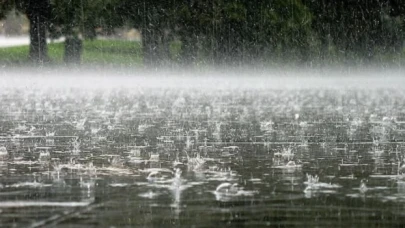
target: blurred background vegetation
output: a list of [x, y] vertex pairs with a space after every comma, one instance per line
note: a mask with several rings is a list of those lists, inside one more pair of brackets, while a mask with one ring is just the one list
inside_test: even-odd
[[[404, 60], [405, 0], [335, 0], [258, 0], [254, 1], [242, 0], [94, 0], [90, 1], [78, 0], [63, 1], [51, 0], [0, 0], [0, 16], [3, 20], [1, 29], [2, 33], [15, 34], [28, 33], [30, 37], [30, 47], [17, 47], [0, 50], [0, 61], [10, 63], [30, 61], [35, 64], [50, 62], [118, 64], [152, 67], [171, 66], [191, 67], [195, 66], [214, 65], [238, 66], [245, 65], [261, 65], [265, 66], [290, 64], [302, 66], [341, 65], [360, 65], [377, 64], [389, 66], [403, 66]], [[65, 37], [65, 44], [46, 44], [45, 37], [53, 39]]]

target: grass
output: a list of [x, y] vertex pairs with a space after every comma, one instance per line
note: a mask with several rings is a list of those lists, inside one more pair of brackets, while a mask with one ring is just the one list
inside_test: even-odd
[[29, 50], [28, 46], [17, 46], [19, 47], [1, 48], [0, 49], [0, 63], [5, 64], [16, 63], [20, 63], [27, 62], [28, 60], [27, 56], [28, 54], [28, 50]]
[[[82, 57], [82, 64], [117, 66], [138, 66], [142, 65], [142, 56], [141, 43], [134, 41], [108, 40], [86, 40], [84, 43]], [[0, 48], [0, 65], [29, 65], [30, 63], [28, 58], [29, 46], [18, 46], [14, 47]], [[50, 43], [48, 46], [48, 54], [51, 59], [51, 63], [57, 65], [63, 65], [64, 45], [63, 43]]]
[[[82, 60], [83, 65], [122, 67], [138, 67], [143, 65], [142, 47], [141, 42], [137, 41], [111, 40], [86, 40], [83, 47]], [[21, 46], [4, 48], [0, 48], [0, 67], [10, 66], [11, 67], [28, 66], [32, 65], [28, 58], [29, 46]], [[52, 43], [48, 45], [48, 54], [51, 60], [51, 65], [62, 66], [64, 65], [63, 57], [64, 53], [64, 43]], [[394, 55], [381, 55], [376, 57], [377, 61], [374, 65], [395, 66], [401, 66], [405, 65], [405, 49], [400, 54]], [[180, 55], [181, 49], [181, 41], [173, 41], [170, 45], [170, 55], [171, 63], [175, 65], [181, 63]], [[336, 53], [329, 59], [324, 60], [323, 64], [330, 66], [345, 66], [345, 61], [348, 57]], [[262, 62], [264, 65], [274, 67], [286, 65], [284, 58], [270, 57]], [[199, 53], [201, 58], [197, 62], [203, 64], [196, 64], [200, 67], [205, 66], [204, 60], [210, 59], [202, 53]], [[363, 66], [360, 62], [356, 62], [356, 58], [353, 57], [353, 64]], [[290, 59], [290, 64], [294, 66], [294, 61]], [[315, 57], [315, 65], [318, 63]]]

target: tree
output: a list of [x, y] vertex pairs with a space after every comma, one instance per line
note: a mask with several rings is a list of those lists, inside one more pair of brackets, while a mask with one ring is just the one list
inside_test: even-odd
[[66, 63], [80, 63], [80, 57], [82, 50], [82, 39], [94, 39], [96, 36], [96, 28], [102, 28], [106, 34], [113, 34], [115, 28], [124, 24], [119, 14], [115, 8], [119, 4], [120, 0], [94, 0], [92, 1], [76, 0], [65, 1], [53, 0], [51, 2], [52, 9], [51, 32], [53, 37], [65, 36], [65, 54], [64, 59]]
[[269, 1], [259, 0], [252, 4], [247, 0], [231, 0], [227, 1], [221, 0], [209, 1], [201, 0], [197, 0], [190, 4], [185, 6], [178, 12], [179, 18], [177, 24], [182, 24], [179, 30], [182, 43], [182, 49], [186, 54], [184, 59], [189, 59], [197, 53], [203, 53], [205, 49], [211, 52], [203, 57], [212, 59], [215, 64], [236, 65], [252, 63], [258, 60], [268, 58], [270, 52], [272, 57], [290, 54], [295, 56], [301, 60], [306, 58], [306, 52], [311, 32], [311, 13], [300, 0], [283, 0]]
[[46, 32], [50, 15], [50, 5], [49, 0], [17, 0], [13, 1], [1, 0], [0, 9], [0, 18], [4, 17], [8, 11], [12, 9], [16, 9], [23, 13], [25, 13], [30, 23], [30, 42], [29, 57], [32, 61], [36, 63], [40, 63], [47, 62], [49, 59], [47, 53]]
[[50, 16], [50, 4], [49, 0], [20, 0], [16, 2], [16, 8], [25, 13], [30, 23], [30, 42], [29, 57], [33, 62], [38, 63], [43, 63], [49, 61], [47, 50], [46, 33]]
[[6, 0], [0, 0], [0, 19], [3, 19], [7, 14], [13, 7], [13, 4], [14, 2]]
[[[254, 4], [247, 0], [97, 0], [90, 1], [78, 0], [63, 1], [53, 0], [20, 0], [12, 1], [0, 0], [0, 17], [12, 7], [16, 7], [27, 15], [31, 23], [31, 40], [30, 57], [39, 62], [46, 60], [46, 51], [45, 32], [50, 19], [51, 34], [56, 34], [68, 38], [65, 47], [67, 56], [74, 51], [69, 42], [80, 37], [95, 38], [95, 28], [102, 28], [106, 34], [113, 34], [115, 28], [126, 25], [141, 30], [144, 65], [148, 67], [161, 66], [172, 60], [171, 47], [177, 47], [180, 61], [186, 67], [201, 62], [230, 65], [251, 64], [259, 61], [265, 63], [270, 59], [283, 61], [304, 63], [318, 58], [322, 61], [341, 60], [348, 62], [364, 62], [378, 60], [382, 57], [402, 52], [405, 24], [405, 3], [400, 0], [372, 0], [368, 1], [350, 0], [329, 1], [325, 0], [256, 0]], [[52, 17], [48, 17], [51, 8]], [[180, 41], [173, 45], [171, 41]]]
[[323, 59], [327, 58], [338, 59], [338, 56], [343, 54], [342, 58], [346, 63], [361, 62], [369, 62], [378, 60], [379, 56], [395, 54], [401, 49], [403, 37], [402, 27], [403, 21], [397, 19], [401, 14], [401, 8], [402, 1], [392, 0], [381, 0], [361, 1], [351, 0], [329, 1], [323, 0], [319, 1], [309, 0], [303, 0], [305, 5], [313, 12], [314, 18], [313, 29], [321, 43], [321, 55]]
[[65, 63], [72, 63], [79, 64], [81, 60], [82, 45], [81, 34], [83, 30], [83, 8], [84, 6], [81, 0], [61, 1], [55, 0], [51, 2], [53, 16], [51, 22], [50, 30], [53, 37], [64, 36], [65, 38], [65, 42], [64, 59]]
[[141, 30], [142, 40], [143, 59], [145, 67], [152, 67], [161, 66], [169, 56], [169, 52], [168, 32], [170, 29], [172, 21], [169, 17], [172, 9], [176, 6], [176, 3], [163, 0], [122, 0], [114, 7], [116, 15], [120, 15], [119, 19], [113, 19], [121, 24], [129, 23], [133, 27]]

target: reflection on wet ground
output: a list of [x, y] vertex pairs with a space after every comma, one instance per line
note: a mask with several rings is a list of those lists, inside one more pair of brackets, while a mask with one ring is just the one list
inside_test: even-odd
[[129, 226], [162, 227], [275, 226], [323, 227], [328, 226], [390, 226], [402, 224], [405, 198], [404, 156], [405, 150], [405, 91], [392, 89], [354, 90], [312, 89], [304, 90], [205, 90], [150, 89], [146, 91], [123, 89], [100, 90], [12, 88], [0, 91], [0, 224], [4, 227], [41, 227], [46, 226], [71, 227], [92, 227]]

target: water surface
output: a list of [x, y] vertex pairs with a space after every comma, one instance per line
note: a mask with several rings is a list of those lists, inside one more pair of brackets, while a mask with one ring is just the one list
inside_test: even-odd
[[100, 86], [67, 86], [59, 79], [59, 86], [44, 83], [52, 80], [15, 79], [14, 83], [4, 84], [0, 96], [0, 158], [0, 224], [4, 227], [39, 227], [48, 226], [69, 227], [189, 227], [247, 226], [302, 227], [348, 226], [352, 227], [399, 226], [404, 220], [405, 180], [402, 175], [405, 146], [405, 91], [397, 84], [374, 86], [366, 88], [352, 87], [349, 80], [339, 86], [323, 82], [313, 87], [299, 86], [301, 79], [289, 78], [290, 87], [265, 86], [256, 78], [248, 82], [258, 86], [241, 86], [219, 80], [222, 86], [216, 87], [206, 79], [198, 89], [198, 81], [179, 77], [168, 85], [146, 82], [153, 85], [148, 87], [131, 80], [109, 86], [94, 79]]

